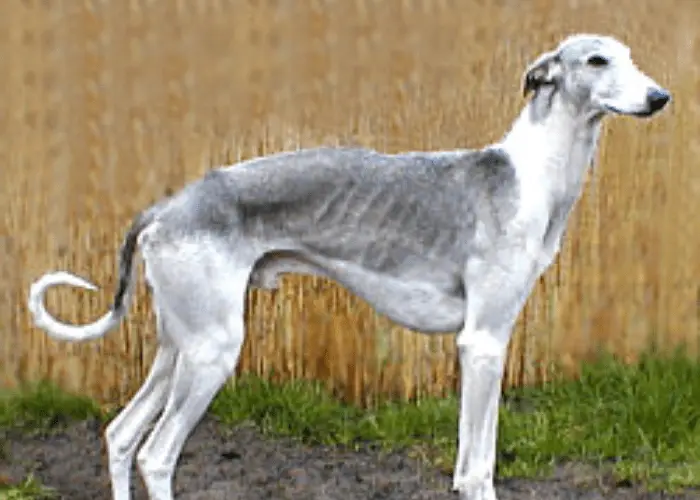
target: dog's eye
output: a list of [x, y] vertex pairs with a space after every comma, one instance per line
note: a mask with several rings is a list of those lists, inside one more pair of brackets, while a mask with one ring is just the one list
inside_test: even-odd
[[603, 67], [607, 65], [609, 60], [602, 56], [598, 55], [593, 55], [588, 58], [587, 63], [589, 66], [596, 67]]

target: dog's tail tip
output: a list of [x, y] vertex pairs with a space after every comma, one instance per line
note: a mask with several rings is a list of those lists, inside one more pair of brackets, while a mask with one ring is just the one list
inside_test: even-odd
[[100, 337], [117, 324], [121, 316], [113, 311], [109, 312], [101, 318], [93, 323], [81, 326], [65, 324], [55, 319], [49, 314], [44, 305], [44, 297], [47, 290], [53, 286], [62, 285], [67, 285], [94, 291], [98, 289], [96, 285], [76, 275], [67, 272], [59, 271], [60, 272], [47, 273], [30, 286], [28, 303], [27, 305], [36, 326], [45, 330], [51, 336], [57, 339], [73, 341], [94, 339]]
[[59, 285], [67, 285], [88, 290], [95, 291], [99, 289], [96, 285], [74, 274], [62, 271], [49, 273], [44, 275], [30, 286], [29, 300], [30, 310], [35, 311], [37, 305], [43, 302], [43, 297], [47, 289]]
[[61, 284], [68, 285], [93, 291], [98, 291], [98, 286], [89, 281], [74, 274], [62, 271], [59, 272], [51, 273], [45, 276], [51, 279], [49, 286], [56, 284]]

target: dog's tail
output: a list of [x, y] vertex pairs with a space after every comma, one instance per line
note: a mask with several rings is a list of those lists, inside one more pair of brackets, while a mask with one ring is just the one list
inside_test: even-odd
[[52, 337], [60, 340], [73, 341], [81, 341], [99, 338], [103, 336], [120, 322], [127, 310], [127, 300], [131, 293], [132, 280], [134, 272], [133, 259], [136, 251], [139, 235], [155, 218], [155, 210], [149, 210], [139, 214], [134, 220], [123, 241], [119, 256], [119, 280], [110, 311], [94, 322], [86, 325], [73, 325], [61, 322], [52, 316], [46, 309], [44, 303], [44, 297], [48, 288], [58, 285], [67, 285], [92, 290], [98, 290], [95, 285], [73, 274], [65, 272], [57, 272], [45, 274], [30, 287], [28, 307], [36, 326], [43, 329]]

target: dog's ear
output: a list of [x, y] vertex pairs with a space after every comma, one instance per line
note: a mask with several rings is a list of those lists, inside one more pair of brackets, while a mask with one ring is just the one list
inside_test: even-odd
[[542, 85], [555, 83], [562, 72], [561, 61], [557, 52], [546, 52], [540, 56], [527, 67], [523, 80], [523, 96], [527, 96], [529, 92], [537, 90]]

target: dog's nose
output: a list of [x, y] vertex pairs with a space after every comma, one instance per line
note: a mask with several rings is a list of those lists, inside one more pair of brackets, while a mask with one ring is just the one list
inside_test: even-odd
[[648, 104], [651, 112], [655, 112], [658, 111], [664, 107], [670, 99], [670, 93], [664, 89], [660, 88], [655, 88], [650, 90], [647, 95]]

